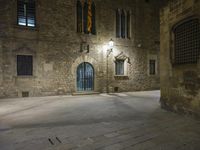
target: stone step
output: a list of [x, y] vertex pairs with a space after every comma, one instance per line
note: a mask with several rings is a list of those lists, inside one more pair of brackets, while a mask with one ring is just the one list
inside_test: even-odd
[[72, 93], [73, 96], [84, 95], [91, 95], [100, 94], [100, 92], [91, 92], [85, 91], [83, 92], [78, 92]]

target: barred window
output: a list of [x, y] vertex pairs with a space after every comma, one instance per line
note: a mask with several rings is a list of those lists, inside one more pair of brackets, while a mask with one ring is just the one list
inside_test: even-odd
[[200, 53], [200, 29], [199, 20], [197, 19], [192, 19], [181, 24], [174, 28], [174, 63], [177, 64], [186, 64], [197, 63]]
[[20, 76], [29, 76], [33, 75], [33, 57], [30, 55], [17, 55], [17, 75]]
[[116, 60], [115, 65], [116, 69], [115, 67], [116, 73], [116, 75], [124, 75], [124, 60]]
[[18, 25], [24, 26], [35, 27], [36, 23], [35, 10], [35, 0], [18, 0], [17, 7], [17, 15]]
[[149, 74], [151, 75], [155, 75], [156, 73], [156, 60], [151, 59], [150, 61], [149, 59]]

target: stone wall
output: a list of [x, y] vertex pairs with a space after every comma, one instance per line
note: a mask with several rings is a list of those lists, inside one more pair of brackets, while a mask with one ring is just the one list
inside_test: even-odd
[[[156, 0], [147, 2], [139, 0], [117, 0], [113, 1], [101, 0], [95, 0], [96, 8], [96, 21], [97, 35], [87, 35], [76, 32], [76, 0], [38, 0], [36, 4], [36, 21], [37, 25], [34, 29], [18, 26], [16, 23], [16, 4], [16, 0], [0, 1], [0, 11], [5, 13], [0, 13], [1, 26], [0, 31], [0, 39], [2, 42], [2, 49], [3, 59], [0, 60], [3, 62], [3, 72], [0, 71], [2, 78], [4, 92], [0, 93], [0, 97], [21, 97], [23, 92], [29, 91], [29, 96], [68, 94], [76, 92], [76, 70], [78, 65], [83, 62], [89, 62], [94, 66], [95, 74], [95, 91], [100, 92], [105, 92], [107, 84], [106, 60], [106, 54], [105, 47], [111, 38], [115, 41], [115, 45], [109, 58], [108, 64], [109, 68], [108, 76], [110, 92], [113, 92], [115, 87], [118, 87], [120, 91], [148, 90], [153, 89], [159, 89], [159, 67], [156, 75], [151, 77], [148, 73], [148, 58], [152, 57], [156, 57], [159, 65], [159, 5], [156, 5]], [[131, 39], [122, 39], [116, 38], [115, 31], [115, 10], [119, 8], [131, 11]], [[16, 71], [16, 54], [29, 54], [33, 56], [33, 76], [29, 77], [25, 76], [17, 76]], [[130, 58], [130, 63], [126, 63], [126, 76], [120, 77], [115, 77], [115, 57], [120, 54]], [[90, 46], [89, 53], [80, 52], [80, 46], [84, 43]]]
[[175, 0], [169, 2], [167, 6], [164, 7], [161, 11], [161, 37], [160, 35], [161, 41], [160, 63], [161, 91], [161, 103], [164, 108], [175, 111], [181, 113], [187, 114], [191, 114], [195, 116], [200, 116], [200, 61], [196, 64], [173, 65], [170, 55], [171, 55], [170, 51], [173, 51], [173, 45], [172, 30], [173, 26], [183, 20], [188, 18], [195, 17], [200, 18], [200, 1], [192, 0]]
[[2, 43], [0, 40], [0, 96], [4, 95], [3, 94], [3, 70], [2, 65], [3, 67], [2, 62], [3, 59], [2, 54]]

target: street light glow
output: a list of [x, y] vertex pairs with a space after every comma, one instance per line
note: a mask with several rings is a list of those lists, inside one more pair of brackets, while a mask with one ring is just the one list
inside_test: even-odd
[[113, 48], [114, 44], [113, 40], [111, 39], [109, 42], [109, 47], [112, 48]]

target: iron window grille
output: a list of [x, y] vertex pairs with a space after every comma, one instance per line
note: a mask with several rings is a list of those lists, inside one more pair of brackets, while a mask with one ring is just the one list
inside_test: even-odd
[[181, 24], [180, 24], [174, 28], [174, 49], [173, 60], [174, 64], [190, 64], [197, 63], [199, 59], [200, 51], [200, 29], [199, 20], [197, 19], [192, 19], [187, 21], [186, 21]]

